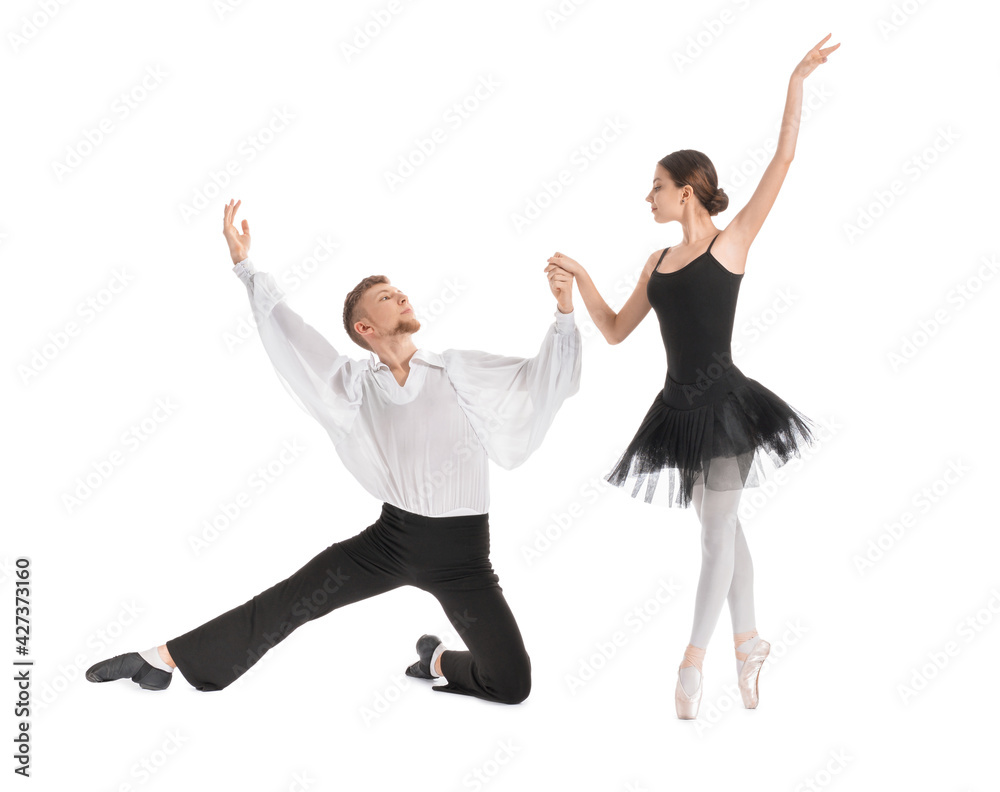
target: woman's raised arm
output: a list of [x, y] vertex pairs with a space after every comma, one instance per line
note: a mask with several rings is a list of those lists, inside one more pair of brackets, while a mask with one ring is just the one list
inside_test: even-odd
[[776, 199], [794, 155], [800, 122], [804, 79], [819, 65], [827, 61], [827, 56], [841, 45], [821, 49], [821, 45], [833, 34], [829, 34], [810, 50], [794, 70], [789, 82], [785, 106], [777, 148], [756, 189], [746, 206], [737, 214], [725, 229], [726, 236], [730, 238], [730, 244], [736, 243], [744, 250], [748, 249], [758, 234]]

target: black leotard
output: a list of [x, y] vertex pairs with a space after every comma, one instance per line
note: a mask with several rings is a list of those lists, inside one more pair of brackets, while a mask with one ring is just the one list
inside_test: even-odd
[[[645, 483], [645, 502], [666, 501], [669, 506], [690, 506], [694, 484], [700, 481], [710, 490], [731, 490], [758, 485], [765, 476], [764, 461], [778, 468], [813, 439], [810, 420], [758, 382], [745, 376], [732, 360], [731, 342], [739, 289], [743, 274], [727, 271], [710, 251], [715, 237], [707, 250], [679, 270], [664, 273], [654, 269], [647, 283], [647, 298], [656, 312], [667, 357], [667, 372], [663, 389], [657, 395], [628, 447], [605, 480], [619, 487], [630, 477], [636, 480], [631, 496], [636, 497]], [[667, 471], [666, 486], [657, 486], [660, 473]]]
[[717, 234], [706, 251], [681, 269], [665, 273], [657, 270], [669, 247], [664, 250], [647, 283], [647, 297], [657, 316], [667, 357], [668, 371], [676, 382], [691, 383], [703, 376], [711, 363], [732, 362], [731, 342], [739, 290], [743, 275], [730, 272], [721, 265], [711, 252]]

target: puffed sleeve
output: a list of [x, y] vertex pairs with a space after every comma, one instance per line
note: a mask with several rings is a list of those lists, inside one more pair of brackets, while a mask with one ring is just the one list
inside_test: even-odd
[[281, 383], [299, 406], [322, 425], [336, 444], [347, 435], [361, 405], [361, 380], [366, 364], [340, 353], [319, 333], [288, 306], [284, 294], [271, 274], [257, 271], [248, 257], [235, 265], [233, 270], [246, 286], [255, 322], [265, 349]]
[[442, 353], [448, 375], [458, 394], [459, 402], [491, 459], [504, 469], [512, 469], [523, 463], [540, 445], [564, 400], [578, 391], [581, 373], [582, 340], [572, 312], [564, 314], [556, 310], [556, 321], [549, 327], [536, 357], [524, 358], [498, 355], [472, 350], [447, 350]]

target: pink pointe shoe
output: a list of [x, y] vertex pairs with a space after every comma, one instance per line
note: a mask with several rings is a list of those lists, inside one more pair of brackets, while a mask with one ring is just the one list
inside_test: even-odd
[[702, 664], [706, 649], [695, 647], [689, 644], [685, 650], [683, 660], [677, 671], [685, 667], [692, 666], [697, 668], [699, 672], [699, 685], [694, 694], [689, 696], [684, 689], [679, 678], [675, 690], [675, 703], [678, 719], [696, 719], [702, 695], [703, 685]]
[[[770, 643], [761, 639], [746, 653], [736, 651], [736, 658], [744, 662], [739, 674], [738, 683], [743, 702], [746, 708], [753, 709], [757, 707], [759, 700], [758, 684], [761, 667], [770, 650]], [[734, 639], [737, 647], [758, 634], [755, 630], [737, 634]]]

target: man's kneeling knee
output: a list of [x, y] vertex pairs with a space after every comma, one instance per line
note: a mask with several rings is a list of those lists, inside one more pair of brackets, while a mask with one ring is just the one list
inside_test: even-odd
[[517, 704], [523, 702], [529, 695], [531, 688], [531, 668], [526, 656], [523, 663], [512, 664], [504, 675], [502, 680], [496, 680], [493, 686], [495, 695], [500, 703], [511, 704]]

